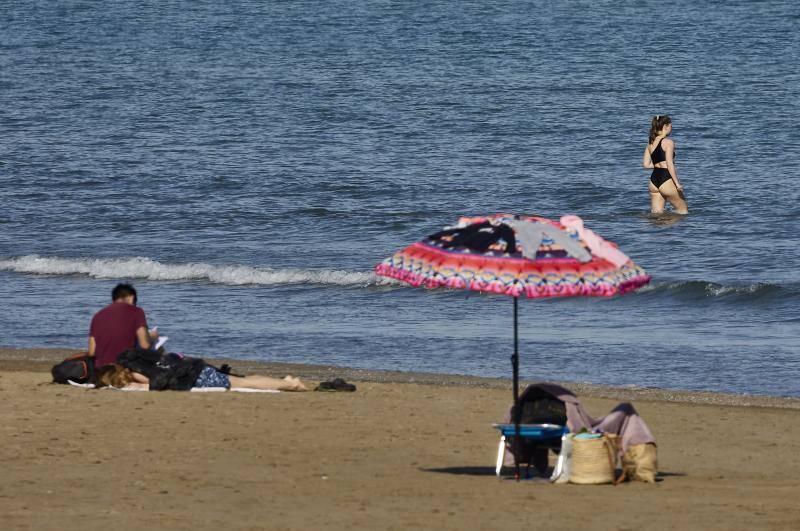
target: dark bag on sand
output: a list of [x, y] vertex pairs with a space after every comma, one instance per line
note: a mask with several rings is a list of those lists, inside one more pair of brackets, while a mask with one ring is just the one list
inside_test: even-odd
[[173, 353], [162, 354], [155, 351], [139, 349], [128, 349], [118, 356], [117, 362], [124, 367], [136, 372], [143, 374], [150, 380], [149, 387], [150, 391], [165, 390], [187, 391], [193, 387], [200, 373], [206, 364], [202, 359], [188, 357]]
[[54, 383], [67, 384], [69, 379], [76, 383], [89, 383], [94, 381], [95, 373], [94, 357], [91, 357], [85, 354], [78, 354], [67, 358], [52, 367], [51, 372]]

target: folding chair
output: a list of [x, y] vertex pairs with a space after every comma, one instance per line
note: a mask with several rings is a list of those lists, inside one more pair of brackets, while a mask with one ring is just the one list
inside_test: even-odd
[[[562, 436], [569, 431], [566, 426], [551, 424], [520, 424], [520, 438], [523, 440], [539, 442], [546, 448], [556, 447]], [[495, 423], [492, 426], [500, 431], [501, 435], [497, 453], [496, 474], [499, 477], [503, 468], [506, 448], [508, 439], [515, 437], [515, 425], [512, 423]], [[530, 462], [528, 468], [526, 475], [529, 477]]]

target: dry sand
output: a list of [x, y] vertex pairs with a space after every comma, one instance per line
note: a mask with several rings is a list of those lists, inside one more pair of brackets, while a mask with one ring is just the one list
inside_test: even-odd
[[69, 351], [0, 349], [0, 529], [429, 529], [736, 530], [800, 530], [800, 400], [570, 385], [594, 415], [606, 414], [620, 400], [632, 400], [658, 439], [661, 475], [657, 484], [627, 483], [617, 486], [556, 485], [532, 481], [518, 483], [493, 477], [498, 436], [490, 424], [501, 419], [509, 404], [509, 381], [437, 375], [374, 372], [323, 367], [231, 362], [237, 369], [280, 376], [289, 371], [313, 382], [338, 374], [359, 385], [355, 393], [268, 394], [93, 391], [49, 383], [49, 367]]

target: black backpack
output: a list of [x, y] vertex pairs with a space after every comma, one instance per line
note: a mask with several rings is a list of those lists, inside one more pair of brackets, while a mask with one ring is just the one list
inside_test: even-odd
[[54, 383], [66, 384], [70, 380], [76, 383], [89, 383], [94, 381], [95, 373], [94, 357], [91, 357], [85, 354], [78, 354], [67, 358], [52, 367], [51, 372]]
[[[521, 409], [520, 424], [529, 424], [546, 423], [560, 425], [567, 425], [567, 419], [565, 403], [535, 386], [529, 386], [522, 394], [519, 398]], [[513, 422], [514, 409], [512, 405], [512, 413], [511, 418]]]

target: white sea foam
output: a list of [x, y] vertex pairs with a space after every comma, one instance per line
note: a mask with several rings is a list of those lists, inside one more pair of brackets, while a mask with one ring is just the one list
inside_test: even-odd
[[637, 290], [639, 294], [667, 292], [677, 295], [685, 295], [699, 297], [722, 298], [730, 296], [748, 297], [769, 296], [778, 293], [787, 286], [777, 284], [761, 283], [761, 282], [745, 285], [723, 285], [712, 282], [700, 281], [672, 281], [661, 283], [652, 283]]
[[221, 284], [236, 285], [267, 285], [312, 284], [347, 286], [363, 286], [392, 284], [397, 282], [381, 277], [377, 277], [374, 273], [331, 269], [306, 269], [235, 266], [221, 266], [202, 263], [168, 264], [159, 262], [145, 257], [105, 259], [42, 257], [35, 255], [0, 259], [0, 271], [12, 271], [20, 273], [61, 276], [66, 275], [83, 275], [104, 279], [139, 279], [168, 281], [181, 280], [198, 280]]

